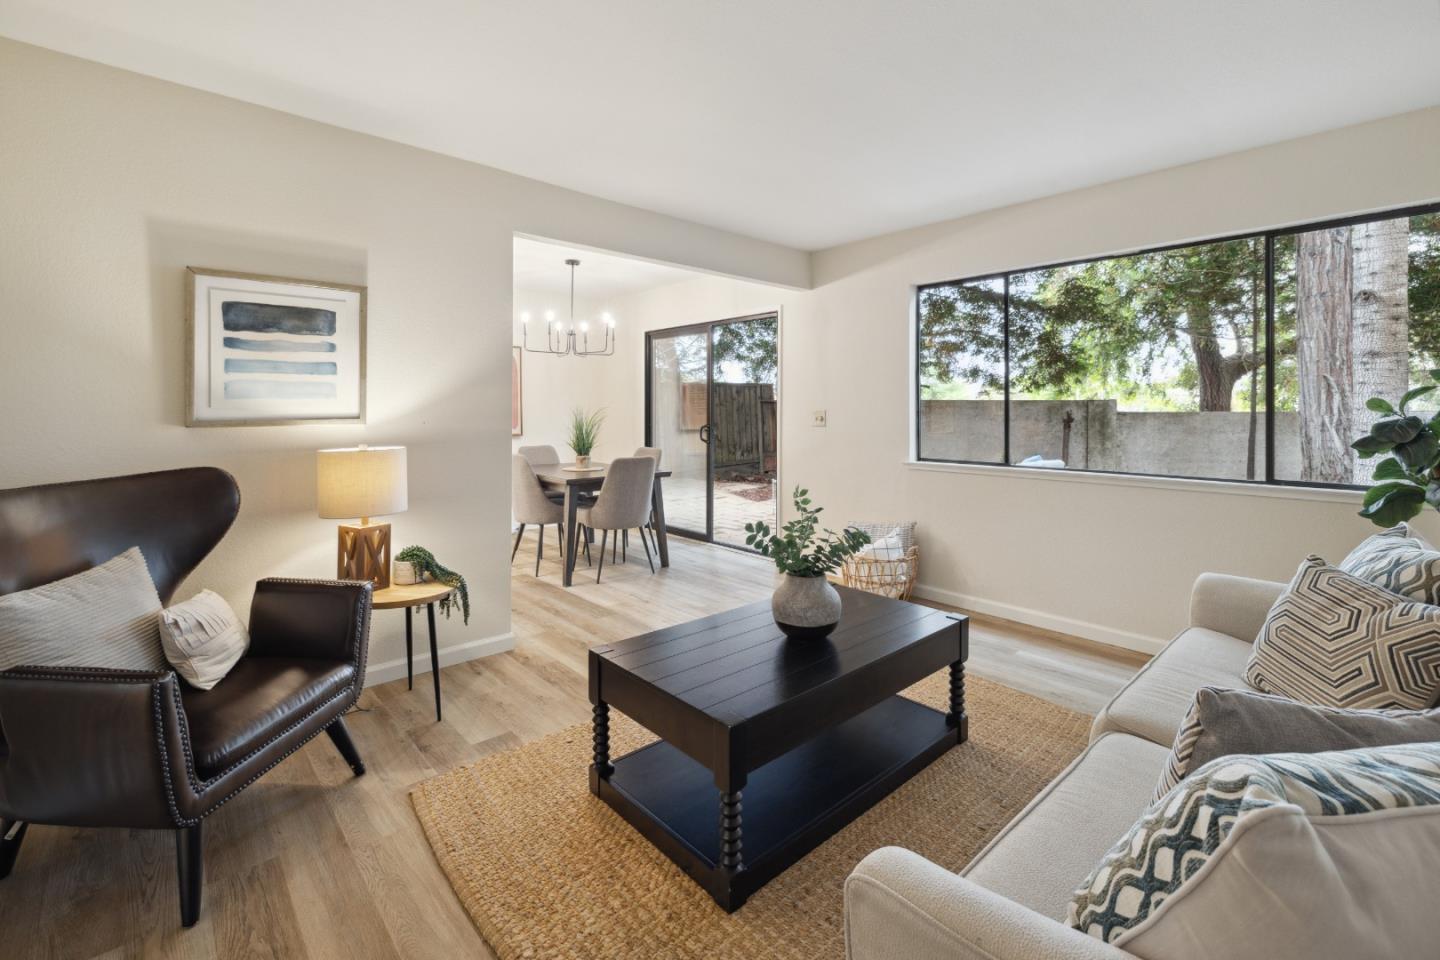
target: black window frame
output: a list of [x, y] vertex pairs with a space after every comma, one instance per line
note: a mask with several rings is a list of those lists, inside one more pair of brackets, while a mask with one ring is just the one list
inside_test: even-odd
[[[1082, 257], [920, 284], [913, 290], [912, 339], [913, 347], [914, 462], [985, 467], [1060, 475], [1079, 474], [1165, 480], [1174, 479], [1211, 483], [1347, 491], [1362, 491], [1366, 486], [1281, 479], [1274, 476], [1275, 446], [1274, 416], [1275, 410], [1274, 328], [1275, 314], [1275, 267], [1274, 246], [1277, 239], [1319, 230], [1440, 213], [1440, 200], [1379, 211], [1140, 248], [1098, 256]], [[1265, 300], [1265, 400], [1264, 421], [1265, 477], [1253, 479], [1190, 476], [1177, 474], [1100, 470], [1078, 467], [1052, 468], [1025, 467], [1011, 462], [1010, 278], [1017, 274], [1082, 265], [1227, 242], [1258, 239], [1263, 241]], [[922, 454], [923, 406], [921, 374], [921, 304], [925, 290], [998, 280], [1004, 282], [1003, 333], [1004, 348], [1003, 433], [1004, 462], [927, 457]]]

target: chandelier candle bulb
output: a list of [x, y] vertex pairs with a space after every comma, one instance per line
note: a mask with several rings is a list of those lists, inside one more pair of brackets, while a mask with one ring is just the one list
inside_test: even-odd
[[554, 310], [545, 310], [544, 317], [546, 324], [546, 342], [544, 347], [530, 347], [528, 340], [528, 327], [523, 321], [529, 315], [522, 315], [522, 343], [524, 349], [529, 352], [546, 353], [558, 356], [613, 356], [616, 339], [614, 318], [607, 312], [601, 315], [602, 346], [592, 349], [588, 345], [589, 321], [575, 321], [575, 270], [580, 264], [580, 260], [571, 258], [563, 261], [570, 270], [570, 300], [569, 323], [557, 323]]

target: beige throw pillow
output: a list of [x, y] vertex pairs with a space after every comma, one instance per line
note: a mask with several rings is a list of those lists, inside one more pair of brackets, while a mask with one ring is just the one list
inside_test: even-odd
[[161, 637], [165, 656], [178, 674], [192, 685], [203, 690], [210, 690], [223, 679], [249, 647], [249, 634], [228, 603], [219, 595], [207, 589], [188, 600], [165, 609], [160, 615]]
[[83, 572], [27, 590], [0, 596], [0, 670], [19, 665], [96, 667], [143, 670], [167, 669], [161, 649], [157, 619], [161, 605], [144, 557], [137, 546], [114, 558]]

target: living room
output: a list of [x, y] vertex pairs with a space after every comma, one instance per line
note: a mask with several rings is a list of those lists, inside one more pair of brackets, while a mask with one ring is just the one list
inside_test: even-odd
[[[115, 6], [67, 0], [0, 5], [0, 385], [8, 415], [0, 431], [0, 907], [7, 956], [971, 957], [1416, 956], [1432, 950], [1419, 871], [1439, 849], [1440, 565], [1433, 369], [1440, 362], [1440, 15], [1434, 4], [990, 5], [419, 7], [358, 10], [330, 2]], [[1184, 870], [1118, 860], [1230, 788], [1247, 800], [1179, 856]], [[114, 563], [147, 589], [131, 656], [94, 650], [117, 636], [86, 584]], [[1312, 787], [1357, 762], [1387, 799], [1348, 805]], [[229, 652], [187, 659], [177, 649], [209, 630]], [[1337, 819], [1386, 857], [1382, 869], [1340, 838]]]

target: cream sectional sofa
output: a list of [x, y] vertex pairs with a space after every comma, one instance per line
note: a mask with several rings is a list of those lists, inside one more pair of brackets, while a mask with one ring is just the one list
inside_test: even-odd
[[1204, 573], [1193, 586], [1189, 626], [1148, 663], [1095, 718], [1088, 748], [1020, 813], [957, 875], [905, 849], [890, 847], [875, 851], [858, 864], [845, 885], [845, 933], [849, 960], [1007, 960], [1128, 958], [1135, 956], [1068, 927], [1062, 921], [1074, 890], [1149, 804], [1177, 729], [1198, 687], [1209, 685], [1244, 688], [1243, 672], [1256, 634], [1285, 584]]

